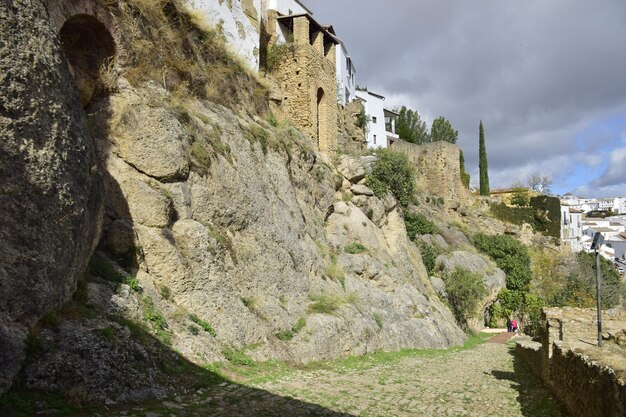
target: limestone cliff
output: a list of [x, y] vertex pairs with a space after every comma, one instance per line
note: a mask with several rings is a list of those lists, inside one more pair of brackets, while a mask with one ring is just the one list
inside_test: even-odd
[[[176, 22], [180, 44], [189, 46], [182, 58], [198, 57], [192, 74], [186, 65], [173, 74], [147, 66], [144, 73], [130, 67], [155, 39], [135, 39], [147, 23], [126, 34], [124, 25], [114, 28], [117, 50], [126, 52], [117, 70], [95, 73], [80, 54], [63, 57], [58, 33], [50, 27], [42, 1], [16, 0], [12, 8], [0, 2], [1, 24], [0, 165], [2, 176], [0, 311], [3, 315], [0, 357], [4, 374], [0, 390], [7, 388], [23, 357], [24, 328], [68, 300], [95, 247], [99, 243], [86, 278], [74, 299], [82, 305], [64, 310], [55, 331], [32, 327], [31, 338], [51, 348], [32, 358], [23, 378], [27, 386], [47, 390], [80, 388], [89, 398], [101, 400], [150, 397], [156, 350], [141, 347], [128, 321], [140, 323], [164, 345], [200, 365], [224, 359], [235, 349], [259, 360], [277, 358], [299, 362], [374, 351], [407, 348], [444, 348], [462, 343], [465, 337], [431, 285], [416, 245], [407, 238], [401, 210], [392, 196], [377, 198], [363, 183], [365, 168], [335, 167], [310, 138], [285, 123], [278, 126], [257, 107], [223, 106], [202, 82], [216, 64], [233, 84], [212, 86], [229, 100], [264, 96], [262, 87], [213, 49], [215, 62], [198, 52], [210, 37], [189, 28], [189, 17], [174, 14], [176, 2], [168, 3], [168, 21]], [[72, 25], [67, 40], [86, 33], [97, 38], [108, 25], [90, 29], [93, 19], [68, 17]], [[80, 98], [70, 78], [70, 67], [79, 86]], [[138, 377], [145, 363], [150, 376]], [[91, 353], [104, 360], [85, 360]], [[133, 2], [119, 2], [119, 11]], [[150, 15], [142, 8], [136, 16]], [[133, 7], [148, 7], [143, 1]], [[121, 372], [121, 361], [129, 372]]]

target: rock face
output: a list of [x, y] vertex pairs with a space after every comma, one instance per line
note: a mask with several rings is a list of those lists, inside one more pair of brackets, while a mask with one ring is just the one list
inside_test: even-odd
[[[417, 247], [407, 239], [404, 224], [393, 197], [380, 200], [366, 186], [349, 184], [358, 203], [373, 209], [364, 211], [352, 202], [337, 201], [335, 188], [340, 174], [313, 149], [310, 140], [289, 128], [275, 130], [263, 121], [234, 116], [230, 111], [213, 104], [188, 101], [185, 118], [167, 108], [168, 92], [152, 84], [136, 90], [122, 82], [120, 92], [99, 103], [90, 120], [93, 125], [108, 129], [108, 139], [98, 143], [99, 152], [108, 173], [105, 180], [107, 209], [101, 248], [124, 258], [139, 249], [137, 277], [143, 287], [167, 288], [171, 303], [206, 320], [216, 331], [217, 346], [191, 346], [188, 335], [174, 333], [173, 346], [198, 361], [222, 359], [219, 345], [245, 349], [255, 359], [281, 358], [298, 362], [389, 349], [425, 347], [440, 348], [462, 343], [464, 336], [430, 285]], [[145, 141], [149, 149], [158, 141], [149, 163], [156, 168], [140, 167], [126, 150], [131, 146], [140, 148]], [[181, 168], [171, 169], [172, 175], [157, 175], [174, 153], [188, 156], [177, 159]], [[292, 329], [300, 318], [307, 324], [285, 341], [274, 335]], [[345, 249], [356, 242], [366, 246], [365, 252], [354, 254]], [[364, 174], [347, 175], [353, 181], [362, 178]], [[266, 144], [254, 139], [263, 136]], [[156, 112], [145, 110], [161, 106]]]
[[58, 38], [49, 23], [46, 10], [39, 0], [16, 0], [0, 3], [0, 146], [0, 307], [0, 393], [8, 386], [13, 375], [19, 368], [23, 354], [24, 328], [46, 313], [61, 306], [73, 294], [77, 278], [84, 270], [94, 245], [100, 209], [99, 176], [92, 140], [85, 127], [84, 115], [72, 83]]

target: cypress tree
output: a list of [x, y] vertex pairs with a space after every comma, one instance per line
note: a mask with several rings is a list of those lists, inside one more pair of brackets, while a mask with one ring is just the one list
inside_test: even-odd
[[490, 194], [489, 184], [487, 156], [485, 143], [484, 132], [482, 121], [480, 121], [479, 132], [479, 171], [480, 191], [480, 195], [485, 196], [489, 196]]

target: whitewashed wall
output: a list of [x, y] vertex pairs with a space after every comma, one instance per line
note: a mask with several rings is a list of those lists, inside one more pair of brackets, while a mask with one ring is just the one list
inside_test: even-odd
[[194, 10], [198, 10], [206, 16], [208, 23], [212, 26], [223, 28], [223, 32], [234, 53], [241, 57], [249, 64], [251, 68], [258, 70], [259, 65], [260, 32], [261, 10], [261, 0], [187, 0], [188, 5]]
[[355, 81], [355, 76], [356, 72], [353, 62], [351, 70], [349, 70], [347, 60], [349, 55], [344, 44], [342, 42], [336, 49], [336, 53], [338, 89], [338, 100], [340, 104], [345, 105], [347, 102], [352, 101], [356, 98], [355, 91], [356, 84]]
[[314, 14], [302, 5], [304, 4], [294, 0], [269, 0], [268, 5], [268, 9], [278, 11], [281, 15], [297, 14], [301, 14], [305, 13]]
[[365, 108], [365, 111], [369, 118], [367, 136], [368, 148], [387, 148], [387, 137], [385, 125], [384, 108], [384, 99], [372, 94], [368, 91], [356, 90], [356, 96], [362, 100]]

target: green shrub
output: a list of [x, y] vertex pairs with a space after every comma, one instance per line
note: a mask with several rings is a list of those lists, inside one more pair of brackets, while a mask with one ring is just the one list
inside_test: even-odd
[[151, 297], [148, 296], [143, 299], [144, 313], [144, 319], [149, 322], [153, 324], [157, 329], [166, 329], [167, 325], [166, 321], [163, 315], [157, 310]]
[[193, 325], [189, 325], [188, 328], [189, 332], [193, 335], [198, 335], [200, 330], [197, 326]]
[[415, 190], [415, 185], [414, 170], [405, 154], [385, 149], [381, 149], [376, 152], [378, 159], [374, 167], [371, 175], [367, 178], [366, 183], [373, 191], [376, 196], [382, 197], [388, 192], [392, 193], [401, 205], [406, 207], [410, 202]]
[[367, 247], [360, 243], [354, 242], [344, 247], [345, 252], [351, 254], [359, 254], [363, 253], [367, 251]]
[[426, 269], [429, 276], [433, 274], [435, 267], [436, 259], [439, 255], [438, 249], [434, 246], [424, 242], [420, 242], [418, 244], [422, 258], [423, 263]]
[[366, 113], [364, 108], [361, 108], [360, 112], [356, 115], [356, 126], [360, 128], [365, 130], [369, 121], [369, 118]]
[[535, 229], [549, 236], [556, 238], [560, 238], [561, 216], [560, 202], [559, 198], [542, 195], [543, 196], [532, 197], [530, 200], [530, 206], [534, 209], [535, 217]]
[[463, 268], [457, 267], [453, 272], [447, 275], [444, 279], [449, 303], [457, 321], [463, 328], [467, 329], [468, 320], [474, 317], [477, 309], [482, 298], [488, 294], [482, 278], [479, 274], [473, 273]]
[[520, 189], [515, 189], [511, 197], [511, 204], [524, 207], [529, 205], [530, 203], [530, 195], [528, 190], [524, 188], [518, 188]]
[[217, 335], [216, 331], [215, 331], [209, 323], [204, 320], [200, 319], [197, 315], [193, 314], [190, 314], [189, 317], [190, 320], [199, 326], [206, 332], [210, 334], [211, 336], [216, 337]]
[[530, 256], [527, 247], [511, 236], [507, 235], [493, 235], [479, 234], [474, 237], [474, 243], [477, 249], [491, 257], [496, 263], [506, 274], [506, 285], [507, 289], [514, 291], [528, 292], [532, 275], [530, 264]]
[[288, 330], [283, 330], [275, 333], [275, 336], [280, 340], [284, 341], [288, 341], [292, 340], [294, 336], [294, 332], [290, 329], [286, 329]]
[[436, 234], [440, 231], [435, 224], [429, 220], [423, 215], [419, 213], [405, 213], [405, 224], [407, 235], [411, 240], [415, 240], [418, 235], [431, 234]]
[[535, 218], [533, 209], [529, 207], [510, 207], [503, 203], [491, 205], [490, 212], [498, 219], [512, 224], [521, 225], [526, 223], [534, 227], [535, 225]]
[[281, 62], [284, 62], [287, 58], [289, 54], [294, 52], [293, 43], [287, 42], [289, 43], [273, 43], [269, 45], [266, 49], [266, 56], [265, 69], [269, 72], [273, 72], [277, 70]]
[[[554, 296], [550, 303], [552, 306], [591, 307], [596, 307], [596, 264], [595, 255], [589, 253], [581, 252], [577, 256], [576, 270], [570, 273], [567, 277], [566, 283]], [[600, 267], [602, 308], [610, 308], [619, 306], [621, 298], [626, 299], [626, 285], [621, 279], [611, 262], [601, 258]]]

